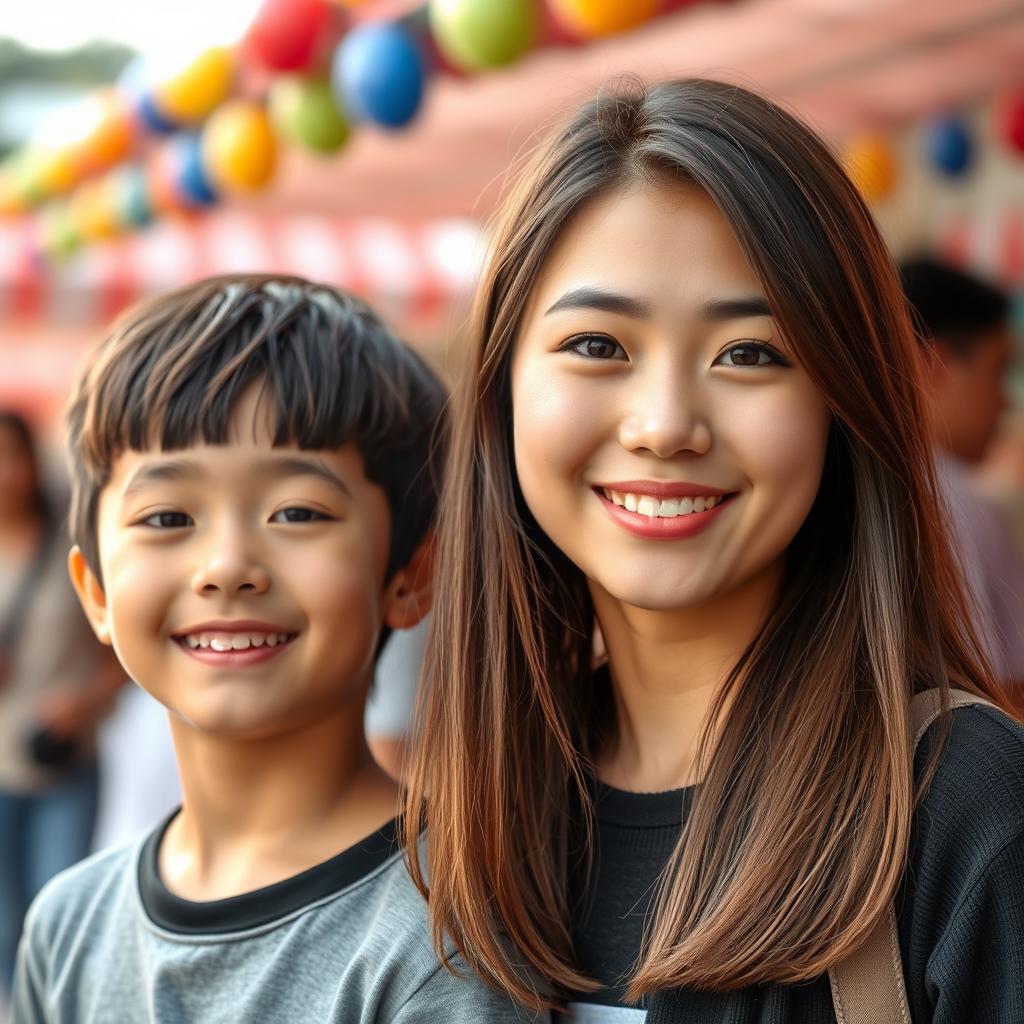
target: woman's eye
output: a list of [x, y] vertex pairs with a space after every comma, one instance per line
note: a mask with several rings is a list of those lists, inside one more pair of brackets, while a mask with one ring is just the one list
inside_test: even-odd
[[279, 523], [305, 523], [328, 519], [326, 515], [310, 508], [300, 507], [291, 507], [280, 510], [273, 515], [271, 521]]
[[143, 524], [158, 529], [171, 530], [185, 528], [194, 524], [191, 517], [184, 513], [173, 511], [157, 512], [143, 520]]
[[562, 346], [561, 351], [570, 351], [586, 358], [599, 360], [626, 359], [625, 353], [620, 345], [611, 337], [604, 335], [582, 335], [569, 340]]
[[778, 352], [770, 346], [762, 343], [744, 342], [731, 347], [724, 352], [716, 359], [716, 363], [727, 366], [742, 367], [748, 367], [772, 365], [788, 365]]

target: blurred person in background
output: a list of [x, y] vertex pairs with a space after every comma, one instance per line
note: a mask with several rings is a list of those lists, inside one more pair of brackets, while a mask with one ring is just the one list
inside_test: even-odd
[[927, 347], [925, 367], [932, 419], [931, 425], [939, 484], [945, 495], [954, 526], [959, 555], [977, 606], [978, 626], [997, 676], [1014, 690], [1014, 699], [1019, 705], [1024, 685], [1024, 562], [1000, 513], [972, 484], [971, 471], [987, 453], [1008, 404], [1006, 379], [1014, 354], [1007, 296], [989, 283], [924, 256], [901, 265], [904, 287], [915, 316], [916, 326]]
[[21, 415], [0, 409], [0, 992], [9, 991], [23, 916], [33, 896], [50, 877], [89, 853], [97, 800], [94, 732], [124, 678], [118, 666], [94, 639], [72, 589], [66, 566], [67, 547], [61, 518], [44, 492], [31, 430]]

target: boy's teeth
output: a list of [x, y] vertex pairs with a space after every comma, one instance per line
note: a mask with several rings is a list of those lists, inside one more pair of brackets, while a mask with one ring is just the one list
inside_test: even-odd
[[187, 646], [191, 649], [208, 649], [218, 652], [240, 651], [255, 647], [269, 646], [273, 647], [287, 642], [288, 634], [238, 633], [201, 633], [188, 635], [184, 638]]
[[722, 496], [707, 496], [661, 499], [652, 496], [605, 489], [605, 496], [615, 504], [633, 512], [652, 518], [672, 518], [696, 512], [702, 512], [713, 508], [722, 501]]

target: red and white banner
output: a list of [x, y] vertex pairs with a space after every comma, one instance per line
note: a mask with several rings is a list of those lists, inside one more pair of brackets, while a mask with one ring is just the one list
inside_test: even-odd
[[92, 328], [104, 325], [132, 301], [212, 275], [243, 272], [292, 274], [343, 287], [363, 296], [398, 327], [416, 327], [465, 304], [478, 276], [485, 244], [481, 226], [469, 220], [444, 220], [410, 224], [389, 220], [339, 221], [317, 216], [273, 218], [226, 211], [190, 220], [165, 221], [145, 232], [118, 241], [90, 246], [63, 263], [42, 261], [22, 226], [0, 222], [0, 321], [38, 321], [58, 327]]

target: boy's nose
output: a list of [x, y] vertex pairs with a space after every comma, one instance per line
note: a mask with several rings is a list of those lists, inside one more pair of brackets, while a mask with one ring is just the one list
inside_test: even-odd
[[229, 595], [246, 592], [258, 594], [267, 592], [270, 586], [270, 577], [268, 572], [254, 559], [241, 552], [221, 551], [207, 559], [197, 568], [192, 581], [193, 590], [199, 594], [211, 594], [218, 593]]

